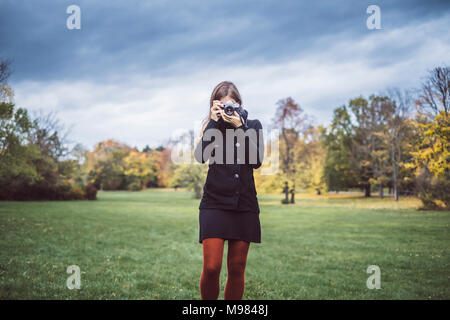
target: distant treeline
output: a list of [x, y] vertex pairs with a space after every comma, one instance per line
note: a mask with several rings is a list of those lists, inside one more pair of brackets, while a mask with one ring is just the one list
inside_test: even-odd
[[[383, 190], [387, 188], [392, 191], [396, 200], [402, 195], [414, 195], [421, 199], [426, 209], [450, 208], [449, 101], [449, 91], [450, 67], [437, 67], [431, 71], [421, 88], [413, 90], [392, 89], [383, 94], [352, 98], [348, 104], [335, 108], [331, 123], [327, 126], [315, 125], [299, 104], [289, 97], [278, 101], [272, 125], [280, 130], [279, 143], [279, 170], [273, 175], [261, 175], [259, 170], [255, 170], [255, 180], [258, 191], [280, 193], [286, 180], [294, 191], [304, 190], [319, 194], [349, 190], [356, 188], [361, 189], [368, 198], [374, 190], [378, 190], [378, 196], [383, 197]], [[153, 149], [147, 147], [142, 150], [114, 140], [101, 141], [91, 152], [79, 144], [69, 150], [67, 146], [67, 135], [53, 114], [39, 115], [32, 120], [24, 108], [15, 108], [12, 89], [7, 83], [9, 72], [9, 62], [3, 60], [0, 64], [0, 200], [41, 200], [95, 199], [97, 190], [140, 190], [150, 187], [185, 187], [194, 191], [196, 197], [200, 198], [207, 171], [207, 165], [189, 164], [174, 164], [170, 157], [173, 145], [178, 142], [171, 140], [166, 145]], [[191, 130], [188, 134], [194, 148], [195, 138]], [[270, 142], [265, 148], [270, 156], [271, 148]]]

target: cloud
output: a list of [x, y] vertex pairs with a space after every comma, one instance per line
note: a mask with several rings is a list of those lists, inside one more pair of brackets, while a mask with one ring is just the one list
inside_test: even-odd
[[130, 68], [135, 71], [113, 76], [102, 81], [102, 79], [26, 80], [15, 83], [16, 101], [19, 106], [35, 110], [42, 108], [57, 111], [61, 120], [69, 126], [73, 124], [72, 139], [91, 147], [98, 141], [110, 138], [141, 147], [147, 144], [156, 146], [164, 142], [172, 133], [181, 128], [192, 129], [199, 120], [204, 118], [208, 111], [209, 96], [214, 86], [220, 81], [231, 80], [237, 85], [243, 97], [244, 106], [249, 109], [249, 118], [259, 118], [267, 127], [273, 114], [277, 100], [289, 96], [293, 97], [318, 123], [326, 124], [331, 118], [332, 110], [356, 96], [380, 92], [391, 86], [406, 87], [417, 86], [427, 70], [442, 63], [448, 63], [449, 35], [442, 30], [449, 30], [449, 14], [443, 17], [419, 23], [411, 23], [402, 27], [373, 31], [366, 30], [365, 35], [355, 39], [340, 35], [323, 37], [315, 42], [316, 48], [293, 55], [288, 59], [250, 63], [231, 63], [220, 60], [208, 61], [181, 61], [169, 65], [165, 72], [151, 74], [145, 68], [139, 71], [140, 64], [136, 61]]
[[[65, 26], [66, 8], [75, 2], [70, 0], [53, 1], [49, 0], [31, 1], [4, 0], [0, 4], [0, 56], [13, 58], [15, 71], [10, 81], [96, 80], [101, 81], [114, 81], [123, 74], [141, 72], [154, 76], [161, 76], [173, 70], [173, 66], [183, 65], [186, 69], [178, 69], [178, 73], [195, 71], [190, 66], [201, 60], [204, 65], [215, 65], [219, 62], [235, 65], [257, 65], [269, 63], [282, 63], [295, 59], [301, 54], [308, 55], [326, 49], [328, 45], [320, 46], [324, 39], [334, 38], [333, 42], [349, 39], [357, 40], [365, 37], [367, 33], [365, 22], [367, 15], [365, 10], [371, 1], [354, 0], [343, 3], [330, 0], [309, 2], [268, 0], [264, 1], [244, 0], [232, 2], [226, 0], [206, 1], [156, 0], [148, 1], [136, 0], [103, 2], [88, 0], [74, 1], [81, 7], [82, 30], [67, 30]], [[436, 19], [447, 13], [450, 7], [450, 2], [436, 1], [378, 1], [382, 11], [382, 24], [386, 31], [410, 24], [420, 24], [427, 20]]]

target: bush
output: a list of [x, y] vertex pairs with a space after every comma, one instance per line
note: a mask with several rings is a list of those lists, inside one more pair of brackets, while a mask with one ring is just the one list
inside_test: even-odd
[[85, 196], [87, 200], [97, 200], [97, 196], [96, 198], [97, 192], [97, 188], [92, 184], [88, 184], [86, 188]]
[[128, 190], [133, 191], [138, 191], [142, 190], [141, 184], [137, 182], [134, 182], [130, 184], [129, 183]]
[[72, 186], [71, 192], [68, 193], [71, 194], [72, 199], [80, 200], [85, 199], [85, 193], [81, 187], [77, 186]]
[[422, 201], [423, 205], [420, 209], [423, 210], [436, 210], [443, 209], [450, 210], [450, 194], [448, 191], [450, 187], [450, 174], [448, 174], [444, 177], [434, 177], [427, 169], [422, 169], [416, 180], [417, 181], [418, 195], [419, 199]]
[[0, 199], [3, 200], [16, 200], [20, 201], [35, 200], [80, 200], [84, 199], [84, 192], [79, 188], [68, 183], [52, 184], [45, 180], [41, 180], [33, 184], [21, 184], [8, 189], [2, 187]]

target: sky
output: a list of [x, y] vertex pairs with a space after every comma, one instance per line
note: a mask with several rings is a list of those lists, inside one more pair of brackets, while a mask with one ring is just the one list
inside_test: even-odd
[[[269, 128], [279, 100], [292, 96], [316, 125], [327, 125], [332, 118], [333, 110], [355, 97], [382, 93], [391, 88], [410, 89], [418, 88], [430, 69], [450, 63], [450, 1], [356, 1], [211, 0], [207, 1], [149, 0], [100, 1], [96, 0], [0, 0], [0, 59], [11, 59], [13, 73], [8, 81], [15, 91], [15, 106], [27, 108], [30, 112], [55, 112], [58, 118], [70, 131], [70, 143], [81, 143], [90, 150], [100, 141], [112, 139], [141, 148], [146, 145], [156, 147], [183, 131], [197, 128], [209, 111], [209, 98], [214, 87], [223, 80], [232, 81], [238, 88], [250, 119], [259, 119], [265, 128]], [[67, 29], [66, 22], [69, 16], [65, 9], [72, 4], [79, 6], [81, 13], [81, 29]], [[369, 30], [365, 22], [371, 14], [366, 12], [368, 6], [373, 4], [380, 6], [381, 29]]]

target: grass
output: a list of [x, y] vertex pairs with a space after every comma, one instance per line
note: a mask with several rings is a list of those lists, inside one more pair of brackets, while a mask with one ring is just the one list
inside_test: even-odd
[[[189, 192], [158, 189], [139, 192], [99, 192], [97, 201], [41, 202], [0, 202], [0, 299], [200, 299], [198, 283], [202, 267], [202, 247], [198, 240], [198, 200], [192, 199]], [[251, 243], [247, 264], [244, 299], [450, 299], [449, 247], [450, 241], [450, 211], [415, 211], [420, 204], [416, 199], [401, 199], [397, 204], [390, 198], [383, 199], [344, 195], [316, 196], [298, 195], [296, 205], [280, 205], [281, 195], [259, 195], [261, 209], [262, 244]], [[66, 288], [67, 268], [70, 264], [81, 267], [81, 290], [70, 290]], [[366, 286], [368, 265], [378, 265], [381, 270], [381, 290], [369, 290]], [[221, 300], [226, 278], [225, 259], [221, 275]]]

